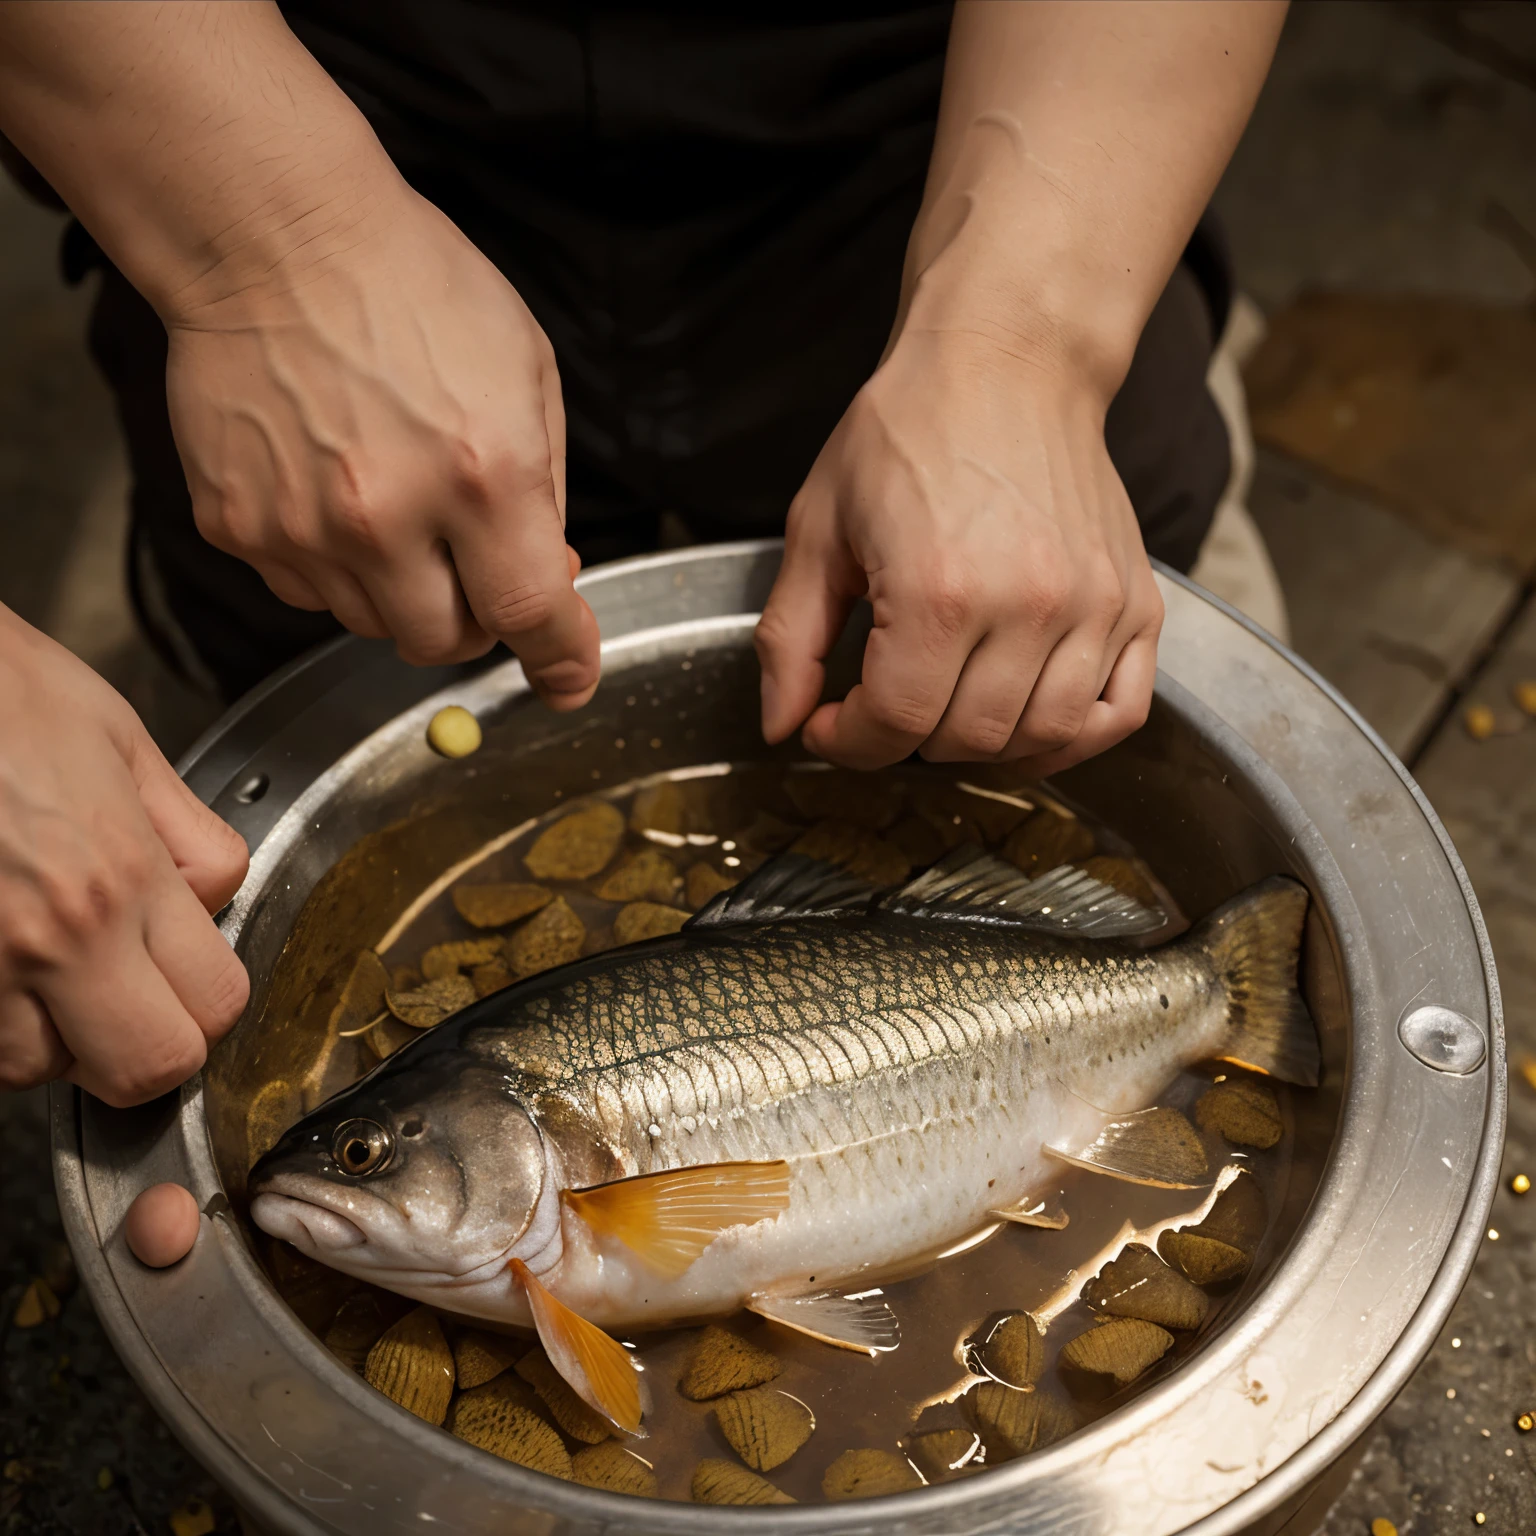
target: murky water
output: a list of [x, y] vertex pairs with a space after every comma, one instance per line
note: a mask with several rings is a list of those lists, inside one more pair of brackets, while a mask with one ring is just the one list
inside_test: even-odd
[[[1240, 1281], [1204, 1288], [1212, 1305], [1196, 1331], [1178, 1331], [1163, 1358], [1127, 1386], [1058, 1369], [1060, 1348], [1100, 1319], [1079, 1297], [1083, 1286], [1131, 1240], [1156, 1248], [1159, 1231], [1195, 1222], [1213, 1198], [1208, 1190], [1171, 1190], [1124, 1183], [1063, 1165], [1054, 1194], [1071, 1220], [1062, 1231], [1003, 1225], [968, 1249], [883, 1288], [903, 1331], [899, 1350], [872, 1359], [829, 1347], [746, 1313], [726, 1325], [779, 1359], [783, 1369], [771, 1385], [809, 1406], [818, 1426], [796, 1454], [764, 1474], [775, 1488], [801, 1502], [821, 1500], [827, 1470], [844, 1451], [873, 1448], [904, 1458], [908, 1479], [971, 1475], [1007, 1456], [1007, 1443], [978, 1422], [966, 1341], [982, 1337], [1003, 1313], [1030, 1312], [1045, 1326], [1046, 1366], [1036, 1388], [1060, 1404], [1059, 1432], [1109, 1413], [1175, 1367], [1223, 1324]], [[606, 878], [642, 849], [663, 854], [675, 872], [674, 888], [647, 893], [658, 905], [689, 909], [689, 896], [740, 878], [781, 848], [809, 835], [816, 850], [889, 880], [964, 841], [979, 841], [1024, 866], [1087, 861], [1099, 877], [1161, 901], [1176, 923], [1156, 936], [1161, 943], [1185, 924], [1168, 894], [1122, 839], [1033, 788], [1005, 794], [968, 785], [964, 773], [902, 768], [875, 777], [713, 763], [601, 794], [624, 815], [625, 830], [596, 875], [549, 873], [538, 881], [564, 899], [581, 923], [580, 954], [608, 949], [626, 904], [597, 895]], [[681, 1328], [629, 1340], [651, 1383], [654, 1410], [634, 1450], [652, 1465], [661, 1497], [688, 1500], [695, 1470], [704, 1456], [741, 1464], [719, 1427], [714, 1404], [689, 1402], [674, 1387], [699, 1344], [700, 1328]], [[472, 928], [454, 907], [454, 887], [535, 880], [523, 859], [539, 835], [582, 803], [553, 804], [546, 816], [505, 833], [424, 890], [377, 948], [399, 991], [417, 984], [423, 956], [436, 944], [519, 930]], [[415, 1032], [393, 1018], [350, 1020], [339, 1011], [328, 1036], [317, 1038], [305, 1109], [345, 1087]], [[1269, 1151], [1235, 1146], [1214, 1129], [1202, 1131], [1212, 1170], [1245, 1169], [1263, 1190], [1269, 1212], [1281, 1208], [1290, 1161], [1292, 1120], [1287, 1090], [1278, 1089], [1282, 1139]], [[307, 1305], [295, 1307], [322, 1338], [351, 1281], [330, 1288], [320, 1304], [305, 1260], [268, 1242], [265, 1253], [281, 1290], [306, 1290]], [[1158, 1102], [1191, 1114], [1199, 1098], [1234, 1069], [1214, 1066], [1181, 1075]], [[914, 1436], [952, 1428], [947, 1473], [914, 1447]], [[1248, 1247], [1252, 1262], [1263, 1264], [1265, 1237], [1256, 1233]], [[461, 1325], [443, 1317], [450, 1342]]]

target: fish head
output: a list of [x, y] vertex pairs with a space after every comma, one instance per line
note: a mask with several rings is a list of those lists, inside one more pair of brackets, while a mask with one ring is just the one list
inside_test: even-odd
[[291, 1126], [250, 1172], [251, 1217], [264, 1232], [287, 1241], [311, 1258], [380, 1286], [416, 1295], [486, 1280], [504, 1266], [543, 1212], [559, 1211], [543, 1135], [506, 1075], [492, 1066], [452, 1053], [391, 1072], [392, 1061]]

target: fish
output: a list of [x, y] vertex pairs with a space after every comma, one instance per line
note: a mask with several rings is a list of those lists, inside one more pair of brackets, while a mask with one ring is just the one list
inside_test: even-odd
[[782, 854], [702, 908], [681, 931], [577, 961], [499, 991], [433, 1027], [287, 1130], [250, 1172], [251, 1218], [263, 1230], [342, 1272], [465, 1317], [535, 1331], [560, 1375], [616, 1428], [639, 1435], [648, 1403], [643, 1375], [614, 1335], [752, 1311], [831, 1344], [878, 1354], [900, 1341], [880, 1285], [1007, 1221], [1060, 1227], [1067, 1217], [1049, 1205], [1064, 1160], [1111, 1175], [1178, 1188], [1210, 1183], [1201, 1146], [1187, 1120], [1155, 1105], [1177, 1073], [1202, 1060], [1230, 1061], [1299, 1085], [1320, 1081], [1320, 1042], [1296, 981], [1309, 893], [1287, 876], [1269, 877], [1161, 946], [1147, 941], [1169, 918], [1068, 864], [1034, 877], [973, 846], [962, 846], [898, 889], [879, 891], [847, 872], [795, 853]]

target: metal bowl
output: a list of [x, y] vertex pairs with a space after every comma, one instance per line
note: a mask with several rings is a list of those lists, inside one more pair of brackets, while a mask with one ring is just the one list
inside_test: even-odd
[[[432, 878], [557, 797], [695, 762], [762, 758], [750, 633], [779, 562], [776, 543], [694, 549], [595, 569], [580, 580], [604, 633], [604, 685], [578, 716], [551, 716], [533, 701], [515, 661], [412, 671], [380, 644], [345, 640], [313, 654], [249, 697], [192, 750], [181, 769], [189, 784], [252, 844], [251, 874], [221, 923], [253, 974], [252, 1004], [198, 1081], [146, 1108], [118, 1112], [63, 1086], [53, 1095], [54, 1165], [63, 1217], [87, 1288], [116, 1346], [164, 1418], [262, 1529], [305, 1536], [419, 1536], [424, 1530], [665, 1533], [975, 1533], [1237, 1536], [1313, 1530], [1361, 1440], [1427, 1351], [1467, 1276], [1495, 1189], [1505, 1112], [1502, 1029], [1492, 960], [1473, 894], [1445, 831], [1403, 768], [1351, 708], [1296, 659], [1196, 587], [1160, 576], [1168, 610], [1153, 716], [1133, 739], [1058, 779], [1062, 791], [1134, 842], [1186, 911], [1200, 912], [1269, 872], [1293, 872], [1315, 895], [1302, 970], [1325, 1045], [1325, 1087], [1298, 1098], [1295, 1159], [1269, 1255], [1205, 1345], [1144, 1394], [1060, 1444], [972, 1479], [861, 1503], [734, 1511], [634, 1500], [556, 1481], [496, 1460], [425, 1425], [371, 1390], [302, 1328], [255, 1262], [238, 1219], [248, 1086], [296, 1068], [327, 975], [380, 935]], [[188, 1184], [206, 1213], [194, 1252], [172, 1270], [149, 1271], [126, 1252], [122, 1218], [137, 1192], [165, 1178]], [[466, 704], [485, 725], [485, 745], [473, 758], [450, 763], [426, 747], [425, 723], [446, 702]], [[832, 669], [847, 681], [859, 650], [855, 634]]]

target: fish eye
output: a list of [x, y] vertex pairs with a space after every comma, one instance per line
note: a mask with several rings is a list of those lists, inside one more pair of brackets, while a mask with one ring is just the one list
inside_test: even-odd
[[344, 1173], [356, 1176], [365, 1176], [379, 1171], [389, 1162], [393, 1149], [393, 1140], [384, 1127], [371, 1120], [356, 1119], [345, 1122], [337, 1128], [332, 1141], [332, 1156]]

